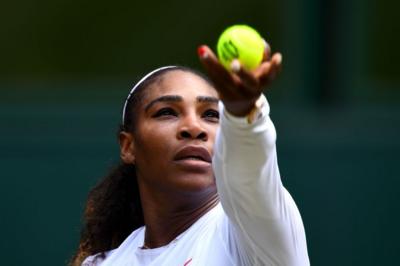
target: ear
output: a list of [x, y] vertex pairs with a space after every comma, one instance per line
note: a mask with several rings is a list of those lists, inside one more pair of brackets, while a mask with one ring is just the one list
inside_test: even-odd
[[135, 154], [134, 139], [132, 134], [127, 132], [122, 131], [124, 132], [120, 132], [119, 136], [120, 152], [120, 156], [123, 162], [127, 164], [135, 164]]

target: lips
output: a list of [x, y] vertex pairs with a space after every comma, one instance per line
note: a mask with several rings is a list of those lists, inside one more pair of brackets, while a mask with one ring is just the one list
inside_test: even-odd
[[174, 158], [175, 161], [183, 161], [188, 160], [199, 161], [203, 161], [209, 163], [211, 163], [211, 156], [207, 149], [203, 147], [199, 146], [187, 146], [178, 151], [178, 152]]

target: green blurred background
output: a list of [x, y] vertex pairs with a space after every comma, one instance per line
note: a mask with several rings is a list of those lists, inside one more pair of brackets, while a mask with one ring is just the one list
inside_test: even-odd
[[2, 172], [0, 179], [0, 220], [2, 265], [65, 265], [78, 243], [82, 211], [88, 190], [119, 160], [116, 133], [123, 101], [134, 82], [143, 74], [156, 67], [167, 64], [180, 64], [200, 68], [196, 54], [196, 46], [205, 43], [214, 47], [218, 36], [226, 26], [238, 23], [250, 24], [259, 30], [270, 43], [273, 49], [283, 52], [285, 70], [267, 93], [272, 109], [271, 115], [278, 131], [278, 155], [284, 183], [297, 202], [305, 224], [311, 265], [394, 265], [398, 261], [399, 243], [399, 216], [400, 108], [400, 57], [398, 48], [400, 44], [398, 12], [400, 5], [398, 1], [332, 0], [232, 1], [117, 1], [17, 0], [1, 4], [0, 13], [0, 165]]

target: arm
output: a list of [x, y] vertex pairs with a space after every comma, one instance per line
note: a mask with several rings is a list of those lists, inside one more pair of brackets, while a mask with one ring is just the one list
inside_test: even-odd
[[228, 217], [227, 225], [223, 232], [222, 237], [228, 242], [228, 248], [232, 254], [237, 254], [241, 265], [309, 265], [304, 229], [300, 215], [296, 206], [290, 195], [283, 186], [281, 182], [277, 161], [275, 140], [276, 134], [273, 124], [269, 117], [269, 106], [266, 100], [260, 117], [249, 124], [246, 117], [251, 111], [262, 92], [262, 88], [270, 83], [280, 70], [282, 57], [279, 53], [269, 56], [270, 51], [266, 49], [262, 63], [256, 70], [248, 71], [240, 67], [240, 63], [229, 72], [222, 67], [213, 53], [207, 46], [202, 46], [199, 50], [200, 59], [219, 93], [223, 106], [221, 110], [221, 124], [220, 131], [217, 135], [213, 164], [222, 205]]
[[236, 234], [236, 236], [224, 236], [228, 239], [235, 239], [241, 251], [241, 261], [248, 261], [252, 265], [309, 265], [304, 229], [300, 215], [294, 202], [283, 186], [281, 182], [277, 161], [275, 141], [276, 133], [272, 122], [269, 117], [269, 106], [265, 99], [261, 117], [252, 124], [248, 124], [245, 119], [235, 117], [223, 110], [220, 132], [217, 137], [213, 165], [216, 176], [218, 189], [222, 204], [231, 224], [232, 229], [227, 230], [227, 234]]

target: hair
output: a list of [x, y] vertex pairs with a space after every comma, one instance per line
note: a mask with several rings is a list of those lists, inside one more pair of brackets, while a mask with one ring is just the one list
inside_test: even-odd
[[[83, 216], [83, 225], [78, 248], [69, 264], [71, 266], [80, 266], [87, 256], [96, 255], [94, 259], [100, 258], [104, 260], [106, 251], [117, 248], [126, 238], [132, 232], [136, 229], [144, 225], [144, 220], [143, 213], [137, 180], [135, 166], [121, 162], [118, 166], [115, 167], [97, 184], [89, 192]], [[118, 134], [124, 131], [134, 133], [137, 121], [137, 114], [140, 107], [140, 103], [146, 94], [147, 88], [154, 84], [157, 84], [166, 73], [178, 70], [192, 73], [203, 78], [207, 83], [212, 84], [205, 75], [187, 67], [178, 66], [171, 68], [163, 69], [156, 72], [140, 83], [127, 100], [124, 121], [119, 127]]]

